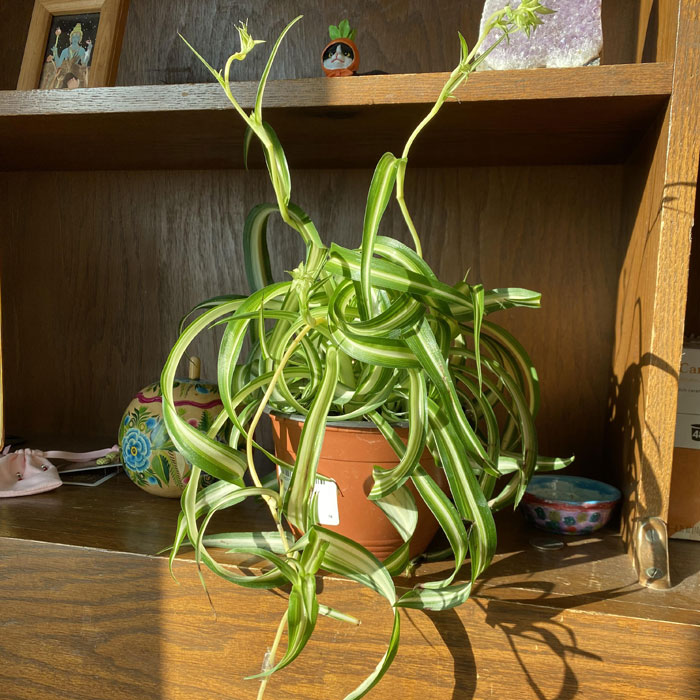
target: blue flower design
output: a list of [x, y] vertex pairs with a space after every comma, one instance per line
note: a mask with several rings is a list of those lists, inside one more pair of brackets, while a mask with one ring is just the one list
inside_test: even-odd
[[132, 471], [141, 472], [145, 471], [149, 465], [149, 460], [151, 453], [151, 443], [147, 436], [134, 427], [126, 432], [122, 441], [122, 454], [125, 465]]
[[130, 416], [127, 414], [124, 418], [124, 425], [128, 425], [130, 420]]
[[566, 516], [564, 519], [564, 524], [565, 524], [569, 526], [573, 526], [577, 523], [575, 518], [570, 516]]
[[593, 512], [595, 513], [592, 513], [589, 519], [590, 521], [594, 523], [599, 521], [602, 515], [598, 512]]
[[157, 422], [155, 418], [152, 417], [147, 419], [146, 423], [146, 427], [150, 430], [152, 431], [156, 425]]
[[154, 476], [150, 476], [147, 478], [147, 482], [152, 485], [158, 485], [158, 479]]

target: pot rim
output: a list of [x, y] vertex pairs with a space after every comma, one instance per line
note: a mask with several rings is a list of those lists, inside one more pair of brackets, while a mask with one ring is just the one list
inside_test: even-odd
[[[350, 429], [372, 431], [380, 431], [373, 422], [365, 421], [333, 420], [334, 416], [329, 416], [326, 422], [326, 428], [332, 428], [341, 429], [345, 428]], [[273, 409], [268, 404], [263, 411], [267, 414], [281, 419], [285, 419], [297, 422], [304, 423], [306, 417], [300, 414], [292, 413], [286, 413]], [[394, 428], [408, 428], [409, 425], [407, 421], [401, 421], [396, 423], [391, 423]]]
[[595, 510], [611, 510], [617, 505], [618, 501], [573, 501], [551, 500], [537, 497], [525, 492], [523, 496], [522, 502], [529, 506], [534, 507], [538, 505], [543, 505], [551, 509], [559, 511], [570, 510], [597, 511]]
[[[533, 475], [527, 489], [523, 495], [523, 501], [531, 504], [539, 502], [554, 508], [565, 509], [577, 508], [587, 510], [613, 508], [621, 499], [622, 495], [619, 489], [611, 484], [590, 478], [574, 475], [543, 474], [539, 475]], [[542, 495], [534, 490], [539, 485], [547, 482], [559, 482], [572, 484], [576, 486], [586, 486], [599, 489], [600, 493], [600, 498], [584, 498], [574, 499], [553, 497], [548, 494]]]

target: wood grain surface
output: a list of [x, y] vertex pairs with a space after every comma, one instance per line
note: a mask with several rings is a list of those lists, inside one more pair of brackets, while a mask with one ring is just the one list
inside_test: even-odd
[[[455, 91], [456, 102], [516, 102], [601, 98], [640, 98], [669, 97], [672, 83], [672, 62], [613, 66], [476, 72]], [[73, 91], [35, 91], [27, 94], [15, 91], [1, 92], [0, 113], [4, 116], [62, 115], [155, 112], [233, 110], [218, 84], [192, 84], [141, 86]], [[302, 109], [364, 107], [374, 105], [432, 105], [448, 77], [448, 72], [375, 76], [362, 76], [344, 80], [313, 78], [290, 80], [271, 80], [265, 90], [264, 105], [271, 109], [297, 108]], [[232, 91], [243, 109], [251, 109], [255, 103], [257, 81], [232, 82]]]
[[673, 61], [678, 54], [679, 47], [676, 42], [678, 30], [685, 14], [682, 0], [640, 0], [638, 12], [638, 37], [634, 61], [648, 62], [661, 61]]
[[[528, 525], [520, 513], [497, 512], [498, 549], [493, 563], [478, 583], [479, 596], [499, 600], [512, 598], [535, 605], [563, 608], [574, 606], [585, 610], [644, 619], [700, 625], [700, 548], [692, 542], [677, 540], [671, 542], [671, 577], [673, 588], [665, 591], [650, 591], [639, 586], [632, 563], [625, 553], [621, 538], [609, 527], [585, 537], [564, 537], [562, 550], [537, 550], [531, 543], [544, 534]], [[0, 543], [6, 539], [64, 544], [78, 547], [154, 556], [172, 545], [179, 508], [178, 499], [164, 499], [146, 493], [134, 485], [123, 472], [98, 487], [81, 487], [67, 484], [56, 490], [32, 497], [0, 499]], [[268, 511], [260, 501], [249, 500], [216, 515], [210, 526], [210, 532], [267, 531], [273, 527]], [[412, 576], [397, 579], [398, 585], [405, 587], [448, 577], [453, 566], [452, 561], [422, 563]], [[260, 562], [249, 555], [232, 555], [216, 550], [217, 560], [260, 571]], [[192, 550], [184, 547], [177, 557], [192, 560]], [[466, 567], [461, 579], [469, 575]]]
[[[16, 700], [131, 698], [254, 699], [258, 685], [242, 678], [258, 671], [285, 605], [284, 596], [235, 588], [205, 575], [215, 612], [209, 607], [192, 562], [178, 561], [175, 566], [176, 584], [169, 576], [165, 559], [67, 546], [4, 539], [0, 541], [0, 594], [3, 622], [0, 698]], [[538, 599], [525, 599], [518, 584], [506, 582], [480, 593], [459, 609], [440, 613], [402, 612], [402, 643], [392, 669], [369, 697], [457, 699], [513, 696], [520, 698], [643, 698], [671, 700], [697, 697], [700, 632], [698, 625], [622, 616], [584, 605], [575, 594], [551, 606], [545, 590]], [[272, 678], [266, 697], [328, 700], [345, 696], [374, 666], [383, 653], [391, 629], [391, 611], [383, 600], [356, 584], [328, 577], [320, 582], [325, 603], [358, 616], [363, 624], [355, 628], [321, 618], [312, 641], [295, 664]], [[612, 598], [621, 592], [607, 591]]]
[[[121, 475], [96, 488], [64, 487], [46, 494], [0, 501], [0, 654], [0, 699], [204, 698], [254, 698], [258, 686], [242, 677], [257, 672], [285, 604], [284, 595], [238, 589], [205, 573], [215, 612], [209, 606], [187, 550], [175, 563], [176, 584], [169, 576], [165, 559], [152, 555], [170, 543], [178, 502], [145, 494]], [[691, 542], [671, 541], [673, 590], [659, 592], [641, 588], [620, 538], [605, 530], [587, 537], [567, 538], [561, 551], [539, 551], [529, 541], [540, 534], [508, 512], [497, 515], [500, 547], [491, 567], [478, 582], [472, 600], [457, 610], [434, 614], [403, 612], [401, 647], [393, 669], [373, 696], [391, 698], [483, 698], [511, 693], [520, 698], [628, 698], [634, 686], [646, 698], [696, 698], [700, 644], [700, 550]], [[358, 616], [364, 622], [358, 629], [320, 620], [316, 636], [296, 665], [275, 677], [266, 696], [325, 700], [343, 696], [375, 665], [389, 636], [390, 612], [383, 600], [354, 584], [327, 575], [318, 581], [323, 602]], [[265, 529], [263, 508], [252, 501], [212, 523], [213, 531]], [[400, 591], [447, 574], [450, 562], [421, 565], [414, 576], [395, 580]], [[238, 564], [248, 573], [259, 570], [257, 563], [248, 559]]]
[[3, 32], [7, 34], [4, 41], [0, 42], [0, 90], [15, 90], [17, 85], [29, 30], [34, 4], [34, 0], [13, 0], [13, 2], [0, 2], [0, 24], [3, 28]]
[[[321, 76], [320, 54], [328, 39], [328, 27], [346, 16], [358, 32], [356, 41], [361, 55], [360, 71], [382, 70], [391, 73], [429, 72], [451, 70], [458, 59], [457, 30], [461, 31], [471, 47], [477, 39], [483, 3], [442, 0], [436, 4], [395, 0], [358, 0], [349, 8], [341, 8], [329, 0], [277, 0], [272, 17], [268, 8], [241, 1], [220, 3], [180, 0], [169, 13], [162, 12], [159, 0], [133, 0], [123, 50], [118, 85], [129, 85], [212, 81], [211, 75], [192, 56], [177, 34], [182, 33], [213, 66], [220, 67], [238, 47], [233, 25], [246, 18], [253, 36], [267, 40], [269, 46], [287, 22], [301, 13], [305, 17], [289, 34], [273, 77], [287, 79]], [[605, 1], [603, 11], [605, 49], [603, 59], [608, 64], [633, 62], [638, 18], [634, 2]], [[266, 46], [250, 55], [238, 68], [242, 80], [255, 80], [262, 70], [267, 55]]]
[[629, 538], [635, 518], [656, 515], [665, 518], [668, 512], [677, 393], [677, 382], [682, 346], [691, 234], [700, 148], [700, 117], [697, 88], [692, 79], [700, 67], [700, 50], [695, 39], [700, 31], [700, 1], [680, 1], [677, 48], [672, 33], [659, 34], [659, 50], [666, 55], [675, 47], [677, 53], [673, 95], [665, 119], [656, 130], [652, 131], [627, 168], [625, 206], [631, 233], [620, 278], [611, 392], [611, 443], [616, 449], [612, 460], [624, 473], [620, 479], [625, 485], [625, 535]]
[[44, 55], [51, 25], [52, 18], [49, 11], [41, 0], [37, 0], [34, 4], [30, 25], [26, 36], [26, 40], [20, 73], [17, 83], [17, 90], [32, 90], [38, 88], [45, 59]]
[[[6, 198], [5, 212], [14, 235], [0, 239], [5, 315], [6, 418], [9, 431], [27, 436], [39, 433], [97, 435], [113, 441], [122, 412], [138, 389], [157, 378], [176, 335], [178, 319], [198, 302], [215, 295], [246, 290], [240, 236], [245, 215], [254, 204], [272, 197], [264, 172], [211, 172], [68, 173], [14, 174], [0, 178]], [[471, 268], [469, 279], [492, 287], [519, 286], [543, 292], [542, 309], [505, 312], [492, 317], [515, 332], [532, 355], [542, 380], [543, 402], [538, 423], [542, 453], [577, 454], [577, 470], [602, 475], [608, 469], [602, 457], [616, 284], [619, 273], [621, 168], [555, 167], [551, 168], [409, 169], [406, 194], [430, 264], [444, 281], [455, 284]], [[293, 199], [307, 210], [324, 239], [352, 247], [359, 245], [366, 192], [372, 173], [368, 171], [303, 171], [293, 175]], [[300, 240], [274, 221], [270, 233], [276, 279], [281, 279], [303, 256]], [[192, 349], [204, 359], [203, 376], [215, 377], [216, 332]], [[391, 206], [382, 232], [409, 242], [397, 207]]]
[[[417, 165], [621, 163], [666, 104], [670, 90], [673, 66], [665, 64], [476, 73], [416, 141], [410, 161]], [[0, 126], [9, 136], [0, 143], [0, 170], [82, 169], [221, 168], [242, 167], [244, 126], [218, 85], [201, 84], [64, 91], [0, 92]], [[414, 75], [368, 76], [341, 80], [317, 79], [271, 82], [265, 93], [265, 119], [276, 129], [292, 167], [372, 167], [386, 150], [401, 153], [404, 143], [438, 95], [447, 77], [446, 73]], [[233, 91], [244, 110], [254, 106], [256, 87], [254, 83], [235, 84]], [[251, 166], [265, 167], [259, 147], [251, 149]], [[88, 149], [93, 154], [89, 162], [81, 156]]]
[[[383, 70], [389, 73], [432, 72], [450, 70], [458, 59], [457, 30], [461, 31], [472, 46], [477, 37], [482, 3], [442, 0], [432, 5], [419, 2], [360, 0], [344, 10], [328, 0], [277, 0], [272, 18], [268, 8], [240, 1], [169, 0], [167, 12], [159, 0], [131, 0], [119, 68], [118, 85], [149, 85], [206, 82], [213, 78], [192, 55], [178, 36], [179, 31], [215, 66], [220, 67], [238, 46], [234, 25], [247, 18], [253, 36], [267, 40], [267, 45], [257, 50], [237, 67], [241, 80], [255, 80], [261, 72], [270, 46], [285, 23], [301, 13], [305, 17], [290, 36], [275, 68], [274, 78], [289, 79], [321, 76], [320, 55], [328, 36], [327, 28], [346, 16], [357, 29], [362, 71]], [[639, 9], [638, 2], [605, 0], [602, 11], [604, 41], [603, 64], [623, 64], [638, 61], [638, 28], [645, 30], [649, 13]], [[11, 28], [0, 48], [0, 89], [15, 89], [34, 0], [14, 0], [0, 5], [0, 19], [4, 28]]]

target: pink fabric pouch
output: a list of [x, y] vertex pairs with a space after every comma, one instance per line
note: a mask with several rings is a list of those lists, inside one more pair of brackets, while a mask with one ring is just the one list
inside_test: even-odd
[[59, 451], [45, 451], [30, 449], [21, 449], [14, 452], [8, 452], [9, 447], [5, 449], [0, 457], [0, 497], [12, 497], [32, 495], [52, 490], [62, 485], [57, 467], [51, 463], [50, 458], [70, 460], [74, 462], [86, 462], [103, 457], [118, 450], [117, 445], [111, 448], [84, 453], [78, 453]]

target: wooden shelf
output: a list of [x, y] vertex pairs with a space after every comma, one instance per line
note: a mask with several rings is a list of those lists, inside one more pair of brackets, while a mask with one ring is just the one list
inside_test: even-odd
[[[573, 598], [576, 607], [602, 613], [700, 626], [700, 546], [692, 542], [671, 540], [672, 581], [674, 588], [668, 591], [653, 591], [640, 587], [630, 558], [625, 552], [621, 539], [613, 530], [604, 530], [587, 537], [567, 537], [564, 548], [557, 551], [539, 551], [530, 544], [530, 540], [543, 534], [527, 525], [519, 514], [498, 513], [499, 549], [495, 560], [478, 585], [478, 596], [486, 598], [517, 600], [532, 605], [550, 607], [570, 607]], [[80, 487], [67, 484], [53, 491], [29, 497], [0, 499], [0, 552], [6, 540], [42, 542], [98, 550], [154, 556], [172, 544], [179, 508], [179, 500], [154, 497], [137, 488], [121, 471], [117, 476], [97, 487]], [[235, 508], [223, 512], [211, 523], [210, 532], [268, 530], [273, 528], [266, 509], [260, 501], [249, 500]], [[399, 578], [396, 583], [402, 588], [409, 588], [419, 583], [448, 576], [452, 562], [439, 562], [421, 565], [412, 578]], [[258, 566], [248, 557], [237, 560], [220, 552], [219, 559], [250, 568]], [[188, 551], [184, 550], [178, 558], [189, 559]]]
[[[102, 485], [95, 487], [85, 487], [66, 484], [55, 490], [30, 497], [0, 499], [0, 538], [13, 538], [147, 555], [154, 555], [172, 544], [180, 506], [179, 499], [159, 498], [146, 493], [134, 485], [124, 473], [120, 472]], [[265, 520], [267, 512], [263, 504], [251, 501], [245, 508], [227, 512], [215, 527], [222, 531], [220, 525], [232, 531], [272, 530], [271, 524]]]
[[[204, 571], [211, 604], [202, 589], [194, 563], [186, 553], [174, 563], [177, 584], [169, 575], [166, 558], [155, 554], [172, 542], [179, 501], [148, 496], [121, 474], [96, 488], [65, 485], [50, 493], [0, 501], [0, 594], [7, 612], [0, 650], [8, 661], [2, 678], [13, 689], [27, 686], [32, 693], [16, 698], [56, 697], [51, 688], [71, 686], [73, 697], [100, 700], [118, 696], [127, 700], [181, 696], [201, 700], [217, 697], [255, 698], [257, 684], [242, 677], [256, 673], [285, 606], [285, 594], [235, 587]], [[457, 609], [434, 614], [403, 610], [401, 655], [381, 687], [381, 696], [391, 700], [409, 697], [487, 697], [490, 688], [521, 698], [554, 697], [560, 687], [585, 697], [599, 697], [601, 688], [617, 697], [696, 698], [697, 651], [700, 646], [700, 546], [691, 542], [671, 542], [674, 589], [665, 592], [641, 588], [620, 538], [610, 531], [566, 539], [559, 551], [537, 551], [529, 540], [544, 533], [529, 529], [520, 516], [502, 512], [498, 515], [499, 549], [492, 565], [476, 585], [471, 600]], [[314, 636], [298, 662], [274, 678], [270, 696], [304, 700], [343, 696], [368, 674], [383, 652], [391, 630], [391, 612], [382, 597], [349, 580], [327, 575], [319, 579], [323, 601], [356, 616], [365, 624], [356, 627], [320, 619]], [[212, 523], [212, 531], [265, 528], [266, 516], [262, 505], [250, 500], [227, 520]], [[450, 561], [420, 566], [413, 577], [396, 579], [399, 592], [449, 572]], [[251, 574], [259, 565], [249, 557], [237, 560], [237, 568]]]
[[[669, 63], [475, 73], [414, 145], [410, 161], [417, 166], [506, 164], [602, 164], [623, 162], [662, 110], [671, 92], [673, 68]], [[217, 84], [101, 88], [72, 91], [0, 91], [0, 170], [202, 169], [242, 167], [242, 123]], [[270, 82], [265, 93], [265, 117], [277, 131], [293, 168], [371, 167], [384, 150], [399, 152], [413, 127], [418, 123], [440, 91], [447, 73], [408, 75], [367, 76], [341, 80], [324, 78]], [[244, 110], [254, 105], [256, 84], [239, 82], [233, 89]], [[255, 148], [250, 163], [259, 168], [263, 160]]]

